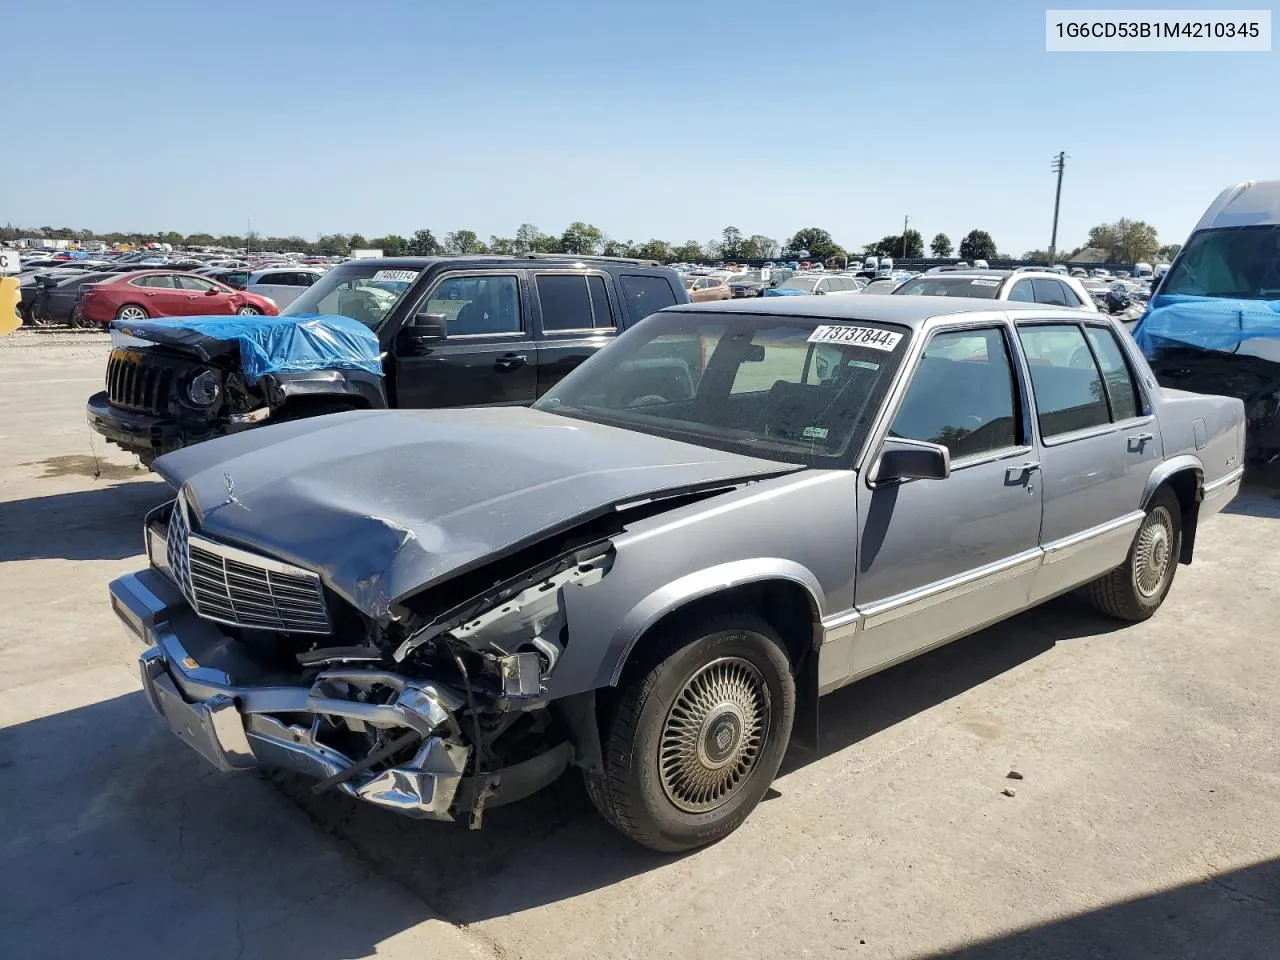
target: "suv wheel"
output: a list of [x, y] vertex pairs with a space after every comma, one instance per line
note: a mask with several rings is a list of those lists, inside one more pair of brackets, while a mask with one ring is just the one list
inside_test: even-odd
[[790, 738], [795, 708], [795, 685], [781, 640], [769, 626], [754, 616], [723, 614], [691, 621], [673, 629], [668, 640], [630, 671], [603, 732], [604, 770], [586, 775], [588, 794], [603, 817], [631, 839], [660, 852], [682, 852], [714, 842], [736, 829], [754, 809], [776, 775]]
[[1181, 548], [1181, 506], [1176, 496], [1167, 488], [1162, 488], [1157, 494], [1135, 536], [1125, 563], [1084, 588], [1087, 598], [1099, 609], [1117, 618], [1132, 621], [1142, 621], [1152, 616], [1163, 602], [1172, 584]]

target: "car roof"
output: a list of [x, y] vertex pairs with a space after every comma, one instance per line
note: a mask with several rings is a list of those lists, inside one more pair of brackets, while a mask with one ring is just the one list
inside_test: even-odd
[[996, 311], [1083, 314], [1089, 312], [1029, 302], [1017, 302], [951, 297], [912, 296], [862, 294], [848, 297], [777, 297], [672, 306], [662, 312], [679, 312], [718, 313], [778, 316], [815, 320], [878, 321], [918, 328], [930, 319]]
[[[514, 268], [526, 268], [533, 263], [543, 263], [571, 267], [578, 263], [599, 267], [614, 265], [643, 270], [671, 269], [655, 260], [609, 257], [596, 255], [548, 254], [524, 254], [510, 255], [475, 254], [471, 255], [408, 256], [402, 257], [364, 258], [349, 260], [339, 266], [354, 264], [373, 264], [389, 268], [402, 268], [420, 270], [434, 264], [464, 265], [471, 264], [490, 266], [505, 265]], [[701, 268], [713, 272], [724, 273], [723, 268]]]

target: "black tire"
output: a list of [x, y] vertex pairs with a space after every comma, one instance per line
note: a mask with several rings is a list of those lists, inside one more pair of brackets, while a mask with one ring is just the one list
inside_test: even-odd
[[[646, 653], [627, 670], [602, 732], [604, 768], [600, 774], [585, 772], [587, 792], [600, 814], [624, 835], [653, 850], [670, 853], [690, 850], [718, 841], [738, 827], [761, 800], [776, 775], [790, 739], [795, 711], [795, 685], [788, 657], [776, 632], [758, 617], [741, 614], [715, 614], [678, 623]], [[714, 771], [703, 762], [720, 765]]]
[[1181, 505], [1172, 491], [1166, 487], [1157, 492], [1135, 537], [1125, 562], [1114, 570], [1084, 587], [1084, 595], [1099, 610], [1119, 619], [1136, 622], [1150, 618], [1162, 604], [1173, 582], [1181, 547]]

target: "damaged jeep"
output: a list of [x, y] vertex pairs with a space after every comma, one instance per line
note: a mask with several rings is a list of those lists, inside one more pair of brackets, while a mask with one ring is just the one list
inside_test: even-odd
[[1177, 564], [1191, 562], [1196, 528], [1239, 489], [1243, 410], [1239, 400], [1160, 391], [1128, 336], [1107, 316], [1030, 303], [869, 296], [738, 301], [666, 309], [626, 331], [532, 406], [345, 412], [230, 435], [161, 456], [154, 465], [177, 495], [144, 519], [148, 568], [111, 582], [111, 603], [124, 625], [147, 645], [138, 662], [147, 698], [177, 736], [221, 771], [268, 765], [296, 770], [328, 789], [406, 816], [482, 825], [486, 810], [524, 798], [576, 767], [597, 810], [621, 832], [656, 851], [688, 850], [720, 839], [741, 824], [767, 791], [791, 742], [816, 744], [819, 696], [1077, 587], [1109, 614], [1132, 622], [1153, 616], [1170, 589]]
[[356, 409], [423, 408], [532, 403], [578, 364], [609, 342], [616, 332], [665, 307], [689, 300], [675, 272], [650, 260], [538, 254], [519, 257], [468, 256], [355, 260], [331, 269], [275, 317], [174, 317], [112, 321], [113, 350], [108, 361], [104, 390], [90, 397], [85, 414], [91, 429], [150, 465], [156, 457], [183, 447], [266, 424]]

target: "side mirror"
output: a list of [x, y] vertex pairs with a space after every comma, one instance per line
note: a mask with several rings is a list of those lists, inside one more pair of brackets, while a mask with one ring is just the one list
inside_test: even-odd
[[416, 314], [413, 318], [411, 324], [406, 328], [406, 332], [415, 340], [438, 340], [447, 338], [447, 318], [445, 314]]
[[212, 287], [207, 289], [205, 295], [208, 296], [213, 296], [218, 295], [220, 291], [216, 288]]
[[950, 454], [947, 446], [908, 439], [888, 438], [882, 445], [879, 457], [872, 468], [870, 477], [873, 481], [882, 482], [912, 479], [946, 479], [950, 474]]

